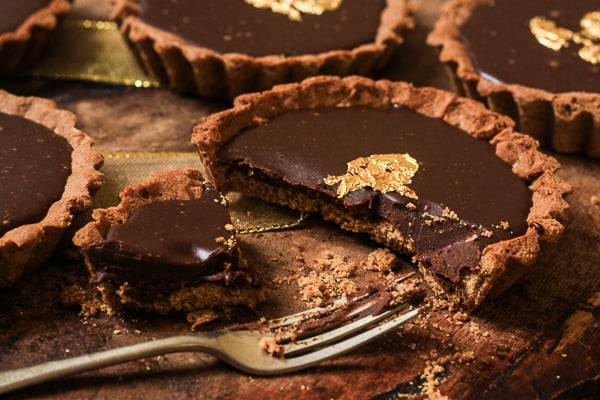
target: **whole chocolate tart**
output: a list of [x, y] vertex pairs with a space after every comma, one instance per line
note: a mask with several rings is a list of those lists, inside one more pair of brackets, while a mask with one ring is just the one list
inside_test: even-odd
[[257, 274], [248, 267], [237, 245], [235, 233], [230, 220], [226, 199], [208, 183], [204, 182], [200, 172], [194, 169], [165, 170], [153, 176], [149, 182], [125, 188], [121, 193], [121, 203], [117, 206], [93, 211], [93, 220], [75, 234], [74, 243], [80, 248], [91, 276], [91, 281], [100, 291], [108, 313], [112, 314], [126, 307], [166, 314], [179, 311], [190, 312], [237, 305], [252, 307], [265, 299]]
[[458, 93], [485, 102], [492, 110], [508, 115], [517, 122], [517, 130], [531, 135], [540, 141], [542, 145], [560, 152], [584, 154], [595, 158], [600, 157], [600, 6], [596, 0], [581, 0], [574, 2], [555, 0], [533, 0], [524, 2], [516, 0], [452, 0], [443, 6], [440, 18], [427, 38], [429, 44], [440, 49], [440, 60], [447, 66]]
[[316, 212], [347, 230], [368, 234], [375, 240], [399, 252], [412, 256], [433, 291], [465, 309], [475, 309], [486, 296], [499, 294], [519, 277], [538, 258], [541, 242], [554, 242], [561, 234], [568, 209], [564, 196], [571, 187], [555, 176], [558, 161], [537, 151], [538, 143], [529, 136], [515, 132], [513, 120], [486, 109], [481, 103], [433, 88], [416, 88], [405, 82], [375, 81], [362, 77], [315, 77], [296, 84], [279, 85], [269, 91], [237, 97], [232, 108], [210, 116], [194, 129], [192, 141], [197, 147], [215, 187], [223, 192], [234, 191], [308, 212]]
[[71, 11], [71, 0], [21, 0], [4, 2], [2, 13], [0, 13], [0, 74], [8, 74], [20, 68], [28, 66], [44, 52], [53, 38], [59, 19]]
[[333, 0], [309, 1], [205, 0], [201, 1], [117, 0], [113, 17], [120, 22], [122, 31], [151, 75], [163, 84], [177, 90], [199, 94], [206, 97], [230, 99], [239, 94], [267, 89], [278, 83], [299, 81], [307, 77], [321, 74], [342, 76], [351, 74], [370, 75], [385, 65], [395, 48], [402, 43], [404, 33], [413, 27], [413, 7], [409, 0]]
[[12, 286], [24, 273], [45, 263], [53, 253], [65, 230], [70, 226], [74, 214], [82, 211], [91, 205], [91, 196], [102, 183], [102, 176], [97, 170], [103, 162], [102, 155], [92, 147], [94, 142], [84, 133], [75, 127], [76, 119], [72, 113], [58, 109], [52, 101], [34, 97], [19, 97], [0, 89], [0, 287]]

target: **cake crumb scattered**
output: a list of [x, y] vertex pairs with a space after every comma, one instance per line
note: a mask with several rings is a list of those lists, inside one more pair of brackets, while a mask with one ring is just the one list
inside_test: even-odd
[[259, 345], [261, 348], [269, 354], [275, 356], [282, 356], [284, 352], [284, 348], [278, 343], [276, 338], [272, 337], [265, 336], [260, 340]]
[[595, 206], [600, 205], [600, 197], [596, 196], [597, 195], [592, 195], [590, 198], [590, 204], [594, 205]]
[[392, 271], [393, 267], [397, 264], [397, 259], [396, 255], [386, 248], [380, 248], [375, 250], [368, 254], [367, 259], [364, 266], [366, 270], [371, 271], [375, 271], [387, 273]]
[[483, 237], [485, 237], [489, 238], [493, 236], [493, 232], [489, 230], [484, 230], [479, 234]]
[[62, 289], [61, 296], [61, 302], [66, 307], [81, 307], [79, 315], [84, 318], [91, 318], [107, 308], [102, 302], [98, 291], [91, 287], [85, 288], [76, 284], [72, 284]]
[[189, 313], [186, 318], [188, 322], [192, 324], [190, 329], [193, 331], [199, 326], [214, 320], [218, 318], [218, 314], [213, 310], [200, 310], [193, 312]]
[[225, 229], [230, 232], [234, 231], [235, 229], [235, 227], [231, 224], [229, 223], [225, 225]]
[[469, 316], [468, 314], [464, 312], [458, 311], [452, 315], [452, 320], [459, 323], [463, 323], [468, 322], [470, 317]]
[[447, 207], [443, 209], [442, 216], [449, 219], [455, 220], [459, 220], [459, 218], [457, 214], [453, 211]]
[[314, 270], [310, 271], [308, 275], [298, 277], [297, 281], [300, 288], [300, 298], [311, 306], [317, 306], [332, 297], [339, 297], [353, 293], [358, 290], [358, 285], [350, 279], [356, 271], [356, 264], [348, 262], [347, 257], [325, 250], [317, 260], [314, 265]]

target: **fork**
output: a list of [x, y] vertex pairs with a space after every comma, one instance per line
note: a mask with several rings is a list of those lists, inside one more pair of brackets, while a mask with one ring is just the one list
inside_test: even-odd
[[[424, 309], [403, 303], [377, 314], [361, 315], [373, 308], [375, 299], [369, 293], [362, 298], [340, 299], [325, 307], [318, 307], [267, 322], [267, 327], [270, 332], [266, 333], [257, 328], [232, 327], [205, 333], [170, 337], [56, 361], [52, 361], [33, 366], [10, 370], [0, 371], [0, 394], [80, 373], [143, 358], [179, 352], [202, 352], [212, 355], [233, 367], [250, 374], [267, 376], [283, 374], [305, 369], [337, 356], [350, 352], [392, 330], [417, 316]], [[343, 321], [332, 323], [330, 318], [324, 325], [309, 332], [294, 333], [294, 328], [307, 321], [316, 321], [341, 312]]]

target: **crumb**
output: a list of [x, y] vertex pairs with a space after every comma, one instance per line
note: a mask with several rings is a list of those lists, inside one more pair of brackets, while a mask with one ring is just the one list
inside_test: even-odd
[[218, 318], [219, 316], [215, 311], [211, 310], [197, 310], [199, 311], [189, 313], [186, 318], [188, 322], [192, 324], [191, 326], [191, 330], [195, 330], [199, 326], [214, 320]]
[[484, 230], [479, 234], [484, 237], [488, 237], [488, 238], [493, 236], [493, 232], [488, 230]]
[[447, 219], [443, 216], [439, 216], [426, 212], [425, 211], [422, 215], [423, 218], [426, 219], [425, 222], [428, 226], [430, 226], [434, 223], [440, 223], [445, 221]]
[[215, 238], [215, 242], [218, 244], [223, 244], [225, 242], [225, 238], [222, 236], [220, 236]]
[[273, 282], [280, 285], [283, 284], [290, 284], [293, 282], [297, 282], [300, 277], [301, 276], [297, 274], [293, 274], [291, 275], [286, 277], [280, 276], [275, 277], [272, 281]]
[[71, 285], [64, 288], [61, 294], [61, 301], [63, 305], [68, 306], [74, 306], [79, 305], [86, 301], [88, 297], [86, 290], [81, 287], [77, 285]]
[[600, 197], [596, 196], [597, 195], [592, 195], [590, 198], [590, 204], [594, 205], [595, 206], [600, 205]]
[[311, 271], [307, 276], [298, 277], [297, 281], [300, 288], [300, 295], [302, 300], [306, 302], [311, 306], [318, 306], [325, 300], [334, 297], [339, 297], [353, 293], [358, 290], [358, 285], [350, 279], [356, 269], [356, 265], [347, 261], [346, 257], [341, 256], [329, 251], [325, 251], [315, 264], [315, 270]]
[[462, 323], [469, 321], [469, 316], [467, 313], [458, 311], [460, 312], [457, 312], [452, 315], [452, 319], [457, 322]]
[[98, 291], [93, 287], [84, 288], [76, 284], [74, 284], [64, 288], [61, 294], [61, 302], [66, 307], [82, 307], [79, 314], [84, 318], [88, 318], [96, 315], [107, 308], [107, 307], [102, 301]]
[[438, 358], [437, 353], [434, 348], [430, 353], [433, 359], [426, 361], [426, 366], [420, 377], [424, 382], [421, 389], [421, 393], [427, 396], [428, 399], [448, 399], [446, 396], [439, 392], [438, 387], [440, 385], [441, 381], [440, 375], [446, 371], [446, 365], [456, 363], [454, 362], [463, 363], [472, 362], [475, 358], [473, 351], [463, 352], [458, 352], [442, 357]]
[[272, 337], [264, 337], [260, 340], [259, 345], [260, 347], [269, 354], [275, 356], [283, 356], [284, 348], [277, 342], [276, 338]]
[[347, 278], [351, 276], [356, 270], [356, 266], [348, 262], [346, 257], [326, 251], [323, 256], [322, 259], [316, 262], [315, 267], [319, 270], [327, 270], [331, 272], [336, 278]]
[[443, 209], [442, 215], [444, 218], [448, 218], [454, 220], [459, 220], [458, 215], [447, 207]]
[[375, 250], [368, 254], [367, 259], [365, 265], [365, 269], [369, 271], [391, 272], [397, 261], [396, 255], [386, 248], [380, 248]]

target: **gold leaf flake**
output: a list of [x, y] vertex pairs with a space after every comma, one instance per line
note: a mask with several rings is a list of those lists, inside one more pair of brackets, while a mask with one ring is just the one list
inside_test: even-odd
[[559, 51], [563, 48], [569, 47], [570, 41], [582, 46], [577, 53], [583, 60], [593, 64], [600, 64], [600, 11], [593, 11], [585, 14], [580, 21], [581, 32], [574, 32], [568, 29], [557, 27], [555, 23], [542, 17], [535, 17], [530, 20], [529, 27], [531, 32], [540, 44], [555, 51]]
[[581, 29], [581, 34], [591, 39], [596, 40], [600, 40], [600, 11], [593, 11], [588, 13], [582, 18], [580, 22]]
[[536, 38], [540, 44], [553, 50], [556, 51], [568, 46], [573, 37], [573, 33], [571, 30], [557, 27], [555, 23], [542, 17], [535, 17], [530, 20], [529, 25], [531, 32]]
[[244, 0], [249, 4], [257, 8], [270, 9], [274, 12], [286, 15], [292, 20], [297, 21], [301, 21], [302, 18], [301, 13], [307, 14], [320, 15], [327, 11], [336, 10], [340, 5], [343, 0]]
[[417, 160], [412, 157], [407, 153], [401, 154], [377, 154], [366, 157], [360, 157], [347, 163], [347, 173], [339, 176], [329, 176], [324, 179], [325, 183], [329, 185], [339, 184], [337, 190], [338, 197], [342, 198], [350, 192], [367, 187], [384, 193], [391, 192], [397, 192], [404, 196], [415, 199], [419, 199], [414, 191], [407, 186], [412, 182], [412, 178], [419, 168]]

